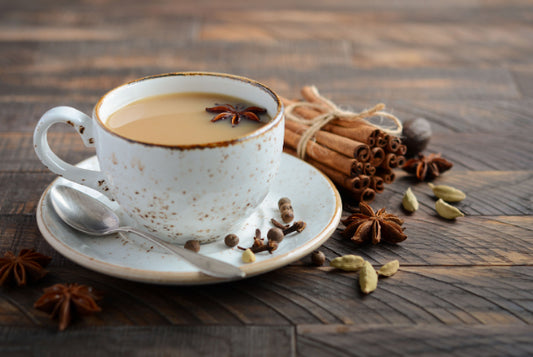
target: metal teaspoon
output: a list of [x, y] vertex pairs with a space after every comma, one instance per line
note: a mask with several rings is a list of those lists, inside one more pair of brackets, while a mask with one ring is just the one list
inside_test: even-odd
[[244, 277], [245, 273], [236, 266], [194, 252], [166, 242], [157, 237], [147, 233], [139, 231], [133, 227], [121, 226], [119, 218], [110, 208], [96, 199], [76, 189], [62, 185], [55, 185], [50, 191], [50, 196], [53, 207], [60, 218], [71, 227], [87, 234], [97, 236], [102, 236], [122, 231], [133, 233], [146, 239], [158, 246], [182, 258], [197, 268], [203, 273], [211, 276], [223, 278], [231, 278]]

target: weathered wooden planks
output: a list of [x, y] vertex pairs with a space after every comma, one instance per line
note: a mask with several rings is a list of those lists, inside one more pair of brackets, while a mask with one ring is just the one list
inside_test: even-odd
[[256, 278], [240, 282], [202, 287], [171, 287], [140, 284], [107, 277], [76, 266], [60, 267], [51, 265], [47, 276], [42, 281], [22, 289], [10, 288], [0, 291], [0, 304], [9, 323], [19, 320], [21, 324], [54, 328], [55, 324], [43, 313], [33, 309], [33, 302], [40, 296], [42, 287], [70, 280], [75, 275], [77, 283], [90, 285], [105, 294], [101, 304], [103, 312], [78, 321], [73, 327], [132, 325], [136, 326], [191, 325], [216, 325], [225, 326], [250, 325], [275, 326], [338, 324], [359, 326], [385, 324], [391, 326], [429, 324], [433, 326], [504, 325], [531, 325], [533, 321], [533, 309], [530, 298], [533, 287], [533, 276], [531, 266], [492, 267], [488, 266], [426, 267], [402, 266], [399, 272], [392, 277], [380, 280], [376, 291], [366, 297], [359, 291], [357, 273], [346, 273], [324, 268], [290, 266]]
[[[53, 257], [48, 276], [36, 284], [21, 288], [0, 288], [0, 355], [181, 355], [365, 355], [532, 355], [533, 311], [532, 192], [533, 109], [533, 27], [532, 4], [527, 1], [483, 1], [457, 0], [427, 3], [423, 0], [366, 2], [341, 0], [332, 2], [271, 0], [267, 3], [240, 0], [220, 2], [201, 0], [189, 3], [160, 0], [153, 2], [100, 0], [95, 2], [46, 0], [36, 3], [23, 0], [0, 5], [0, 252], [33, 247]], [[280, 270], [240, 282], [202, 287], [167, 287], [124, 281], [93, 272], [63, 258], [40, 237], [33, 214], [42, 191], [54, 178], [37, 159], [32, 148], [32, 133], [38, 118], [50, 107], [69, 104], [89, 114], [98, 98], [112, 87], [149, 74], [188, 70], [226, 71], [258, 79], [286, 97], [298, 97], [300, 86], [315, 84], [324, 95], [346, 108], [361, 110], [382, 101], [402, 120], [425, 116], [431, 123], [434, 134], [427, 152], [441, 152], [456, 165], [436, 182], [463, 188], [469, 197], [458, 205], [468, 216], [453, 222], [440, 219], [433, 211], [434, 198], [425, 183], [418, 183], [399, 172], [397, 181], [372, 203], [373, 208], [383, 207], [404, 217], [409, 239], [397, 246], [384, 245], [356, 248], [337, 231], [322, 248], [329, 260], [341, 254], [360, 254], [377, 266], [397, 258], [403, 266], [396, 276], [380, 281], [377, 291], [362, 297], [357, 286], [357, 274], [339, 273], [328, 267], [310, 267], [308, 257]], [[92, 285], [104, 292], [103, 312], [74, 322], [68, 330], [58, 335], [55, 324], [31, 306], [46, 285], [71, 281]], [[93, 154], [69, 128], [54, 128], [49, 138], [58, 155], [73, 164]], [[401, 194], [410, 185], [422, 204], [419, 211], [409, 216], [400, 208]]]
[[38, 355], [47, 356], [67, 356], [71, 355], [82, 356], [107, 355], [136, 356], [203, 355], [208, 356], [221, 355], [246, 357], [251, 356], [293, 356], [296, 352], [294, 329], [289, 327], [271, 326], [212, 326], [134, 327], [114, 326], [100, 328], [89, 328], [84, 331], [76, 330], [58, 333], [52, 328], [33, 328], [29, 329], [18, 327], [0, 327], [0, 352], [4, 356]]
[[533, 351], [530, 341], [533, 331], [533, 327], [521, 325], [510, 325], [504, 326], [497, 324], [491, 325], [453, 326], [403, 325], [394, 326], [374, 324], [366, 324], [347, 327], [337, 325], [321, 326], [298, 326], [297, 350], [300, 356], [319, 356], [333, 354], [337, 356], [398, 356], [402, 355], [417, 356], [469, 356], [473, 355], [496, 356], [511, 355], [522, 356], [531, 355]]

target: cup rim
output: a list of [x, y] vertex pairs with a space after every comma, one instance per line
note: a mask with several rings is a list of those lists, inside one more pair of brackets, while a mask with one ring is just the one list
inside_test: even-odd
[[[204, 72], [198, 71], [196, 72], [172, 72], [152, 75], [139, 78], [125, 83], [110, 90], [99, 99], [93, 110], [93, 116], [100, 127], [108, 133], [127, 141], [147, 146], [177, 149], [181, 150], [194, 149], [202, 149], [228, 146], [249, 140], [269, 131], [281, 123], [283, 116], [283, 105], [281, 100], [277, 94], [265, 85], [257, 81], [241, 76], [231, 74], [215, 72]], [[257, 87], [264, 91], [273, 98], [277, 105], [276, 111], [271, 120], [261, 127], [243, 136], [233, 139], [214, 142], [196, 144], [178, 145], [173, 145], [154, 143], [136, 140], [124, 136], [112, 131], [105, 125], [99, 114], [101, 106], [106, 98], [113, 92], [120, 89], [143, 81], [166, 77], [176, 77], [178, 76], [209, 76], [227, 78], [240, 81]]]

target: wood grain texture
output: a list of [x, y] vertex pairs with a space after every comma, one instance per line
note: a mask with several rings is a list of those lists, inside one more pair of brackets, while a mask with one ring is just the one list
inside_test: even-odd
[[[83, 330], [70, 330], [62, 333], [58, 333], [52, 329], [26, 329], [15, 327], [10, 328], [0, 327], [0, 352], [5, 357], [30, 355], [49, 356], [86, 356], [105, 355], [138, 356], [188, 356], [205, 355], [244, 356], [267, 356], [278, 355], [289, 356], [295, 354], [294, 329], [289, 327], [240, 326], [189, 326], [187, 327], [109, 327], [90, 328]], [[31, 344], [27, 343], [29, 339], [33, 340]]]
[[316, 326], [298, 326], [298, 341], [297, 348], [299, 356], [319, 356], [328, 355], [333, 353], [337, 356], [427, 356], [469, 356], [481, 354], [485, 356], [527, 356], [533, 352], [530, 342], [533, 327], [521, 325], [502, 326], [498, 325], [451, 326], [405, 325], [399, 325], [392, 327], [388, 325], [370, 324], [359, 326], [347, 327], [343, 325]]
[[[132, 355], [137, 356], [225, 355], [238, 356], [380, 356], [384, 355], [525, 356], [533, 354], [533, 211], [533, 85], [533, 4], [528, 0], [373, 1], [247, 0], [209, 1], [72, 0], [0, 1], [0, 254], [31, 247], [53, 257], [46, 278], [25, 288], [0, 287], [0, 356]], [[44, 241], [36, 225], [35, 208], [42, 192], [55, 177], [36, 158], [31, 137], [39, 116], [54, 106], [69, 105], [89, 114], [97, 100], [111, 88], [136, 78], [158, 73], [201, 70], [233, 73], [260, 80], [285, 97], [298, 98], [301, 86], [316, 85], [321, 93], [341, 106], [358, 112], [381, 102], [403, 121], [424, 116], [434, 132], [426, 152], [440, 152], [455, 165], [435, 182], [464, 190], [468, 197], [457, 205], [467, 216], [451, 222], [435, 215], [434, 198], [428, 186], [397, 170], [397, 180], [372, 202], [373, 209], [384, 207], [404, 218], [408, 239], [401, 244], [356, 247], [341, 235], [342, 225], [321, 248], [328, 261], [343, 254], [359, 254], [376, 267], [398, 258], [402, 267], [394, 277], [379, 280], [378, 290], [365, 297], [359, 292], [357, 273], [338, 272], [327, 266], [313, 267], [308, 256], [273, 272], [239, 282], [199, 287], [161, 286], [131, 282], [92, 272], [61, 256]], [[56, 323], [32, 306], [46, 285], [66, 282], [88, 284], [105, 293], [101, 313], [78, 319], [63, 333], [56, 333]], [[74, 164], [94, 154], [69, 127], [54, 126], [48, 137], [54, 150], [65, 160]], [[401, 197], [409, 186], [420, 200], [420, 210], [410, 216], [400, 207]], [[345, 199], [345, 215], [349, 214], [354, 204]]]

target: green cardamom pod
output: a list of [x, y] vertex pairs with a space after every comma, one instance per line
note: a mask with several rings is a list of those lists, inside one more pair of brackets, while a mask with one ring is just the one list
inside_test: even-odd
[[447, 203], [440, 198], [437, 200], [435, 204], [435, 208], [438, 214], [442, 217], [448, 219], [454, 219], [458, 217], [463, 217], [464, 215], [459, 209]]
[[364, 263], [364, 259], [362, 257], [354, 255], [343, 255], [345, 256], [337, 257], [330, 261], [330, 266], [346, 271], [358, 271], [362, 267]]
[[434, 185], [431, 183], [427, 183], [432, 190], [435, 196], [442, 199], [447, 202], [457, 202], [461, 201], [466, 198], [465, 193], [460, 190], [450, 186], [444, 185]]
[[381, 276], [389, 277], [393, 275], [398, 271], [399, 267], [399, 262], [398, 260], [394, 260], [387, 263], [380, 268], [377, 272], [378, 275]]
[[375, 290], [377, 288], [378, 278], [377, 274], [375, 270], [371, 264], [367, 261], [365, 261], [361, 270], [359, 274], [359, 282], [360, 288], [363, 293], [368, 294]]
[[419, 204], [417, 199], [416, 197], [411, 190], [410, 186], [406, 191], [403, 197], [402, 202], [404, 209], [410, 212], [414, 212], [419, 209]]

